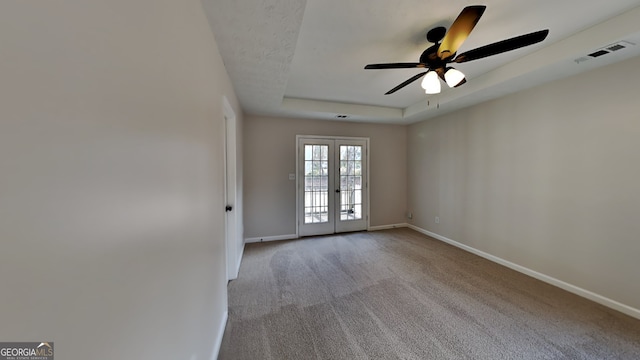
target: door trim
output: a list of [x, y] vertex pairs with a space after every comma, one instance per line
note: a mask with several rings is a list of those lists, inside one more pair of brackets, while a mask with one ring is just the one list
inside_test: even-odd
[[370, 138], [368, 137], [329, 136], [317, 135], [296, 135], [295, 145], [296, 153], [296, 163], [295, 167], [296, 181], [295, 188], [296, 186], [296, 237], [300, 237], [300, 197], [301, 195], [299, 189], [301, 184], [299, 183], [304, 179], [300, 179], [299, 173], [300, 169], [299, 166], [300, 161], [299, 156], [300, 152], [299, 145], [300, 139], [319, 140], [344, 140], [348, 141], [352, 140], [357, 141], [365, 141], [367, 150], [366, 159], [366, 171], [367, 185], [365, 191], [367, 199], [365, 207], [366, 215], [366, 230], [370, 230], [370, 182], [371, 184], [370, 175]]
[[237, 173], [236, 126], [236, 116], [226, 96], [223, 96], [223, 102], [224, 148], [225, 174], [225, 187], [224, 192], [225, 206], [232, 206], [232, 211], [225, 211], [225, 251], [227, 280], [237, 279], [239, 266], [237, 233], [237, 210], [238, 206], [237, 199]]

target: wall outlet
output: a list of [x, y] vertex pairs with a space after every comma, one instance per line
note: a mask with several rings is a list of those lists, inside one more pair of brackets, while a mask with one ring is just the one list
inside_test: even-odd
[[437, 215], [435, 218], [435, 223], [439, 223], [439, 218]]
[[289, 176], [289, 180], [295, 180], [296, 178], [296, 177], [295, 173], [290, 173], [288, 174]]

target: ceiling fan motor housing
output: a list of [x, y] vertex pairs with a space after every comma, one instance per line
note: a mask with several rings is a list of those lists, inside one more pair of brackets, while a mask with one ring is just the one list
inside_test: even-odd
[[442, 59], [437, 56], [437, 51], [439, 47], [438, 42], [427, 49], [422, 53], [420, 57], [419, 62], [426, 65], [425, 67], [429, 69], [434, 70], [445, 67], [447, 61]]

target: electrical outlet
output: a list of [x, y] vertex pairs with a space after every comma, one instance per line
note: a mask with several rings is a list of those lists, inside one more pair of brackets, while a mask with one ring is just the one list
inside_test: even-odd
[[435, 218], [435, 223], [439, 223], [439, 218], [437, 215]]

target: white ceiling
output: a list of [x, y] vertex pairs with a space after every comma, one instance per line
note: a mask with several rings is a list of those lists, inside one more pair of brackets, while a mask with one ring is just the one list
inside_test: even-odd
[[[245, 113], [253, 115], [278, 116], [335, 120], [338, 114], [349, 115], [345, 120], [405, 124], [415, 122], [546, 82], [617, 62], [640, 54], [640, 0], [585, 1], [581, 0], [486, 0], [481, 3], [456, 0], [305, 0], [202, 0], [225, 65]], [[463, 7], [476, 4], [487, 5], [487, 10], [469, 37], [459, 50], [460, 53], [487, 44], [538, 30], [549, 29], [550, 33], [544, 42], [518, 50], [462, 64], [455, 67], [465, 73], [468, 81], [465, 85], [454, 89], [444, 87], [440, 95], [425, 95], [418, 81], [390, 95], [382, 94], [422, 70], [414, 69], [364, 70], [365, 64], [391, 62], [417, 62], [420, 55], [430, 45], [425, 38], [426, 31], [437, 26], [449, 27]], [[620, 40], [636, 45], [604, 56], [577, 63], [577, 59]]]

